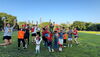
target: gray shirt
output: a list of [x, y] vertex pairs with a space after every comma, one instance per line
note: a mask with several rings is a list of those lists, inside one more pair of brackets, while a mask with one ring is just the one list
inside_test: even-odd
[[12, 35], [13, 27], [4, 27], [4, 36], [11, 36]]
[[72, 34], [73, 32], [74, 31], [70, 30], [66, 33], [68, 34], [68, 38], [72, 38]]

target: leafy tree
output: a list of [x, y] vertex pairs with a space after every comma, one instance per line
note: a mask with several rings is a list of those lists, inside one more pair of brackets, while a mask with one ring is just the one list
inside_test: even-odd
[[60, 24], [62, 27], [68, 28], [68, 25], [64, 23]]
[[3, 22], [2, 17], [6, 17], [6, 20], [9, 20], [7, 22], [11, 24], [12, 26], [13, 24], [14, 19], [16, 19], [16, 17], [9, 14], [0, 12], [0, 28], [4, 27], [3, 26]]
[[41, 28], [47, 26], [51, 25], [50, 24], [50, 22], [41, 22], [43, 23], [39, 24], [39, 28], [40, 26]]
[[78, 21], [74, 21], [76, 22], [72, 22], [74, 23], [70, 26], [76, 28], [79, 30], [85, 30], [86, 29], [85, 22]]
[[100, 24], [96, 24], [97, 30], [98, 31], [100, 31]]

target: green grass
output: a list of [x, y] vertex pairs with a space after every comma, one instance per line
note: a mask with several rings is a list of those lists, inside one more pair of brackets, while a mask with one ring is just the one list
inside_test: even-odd
[[[41, 53], [37, 55], [35, 53], [35, 45], [33, 45], [30, 41], [30, 44], [28, 48], [28, 49], [23, 50], [25, 49], [17, 50], [17, 34], [15, 31], [13, 34], [12, 40], [13, 38], [13, 44], [6, 47], [7, 48], [0, 46], [0, 57], [100, 57], [100, 35], [98, 35], [86, 33], [79, 32], [79, 37], [80, 45], [76, 46], [78, 45], [73, 44], [73, 46], [74, 47], [70, 48], [67, 47], [63, 49], [63, 52], [59, 52], [49, 53], [46, 47], [45, 49], [42, 45], [41, 48]], [[3, 33], [4, 32], [0, 32], [0, 43], [4, 42], [2, 41]]]

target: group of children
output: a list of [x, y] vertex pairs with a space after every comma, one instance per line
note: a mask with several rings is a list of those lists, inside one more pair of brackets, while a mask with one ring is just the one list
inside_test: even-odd
[[[67, 47], [72, 47], [72, 40], [73, 38], [76, 44], [79, 44], [78, 39], [78, 31], [75, 27], [73, 30], [70, 28], [60, 27], [59, 29], [58, 25], [56, 28], [52, 23], [48, 26], [46, 26], [42, 28], [39, 28], [38, 25], [35, 25], [30, 28], [29, 25], [25, 26], [23, 27], [25, 28], [20, 28], [18, 31], [18, 50], [19, 50], [22, 43], [23, 43], [23, 48], [26, 49], [27, 48], [29, 44], [30, 32], [31, 30], [32, 42], [32, 43], [36, 45], [36, 49], [35, 47], [36, 51], [36, 53], [40, 53], [40, 47], [41, 41], [45, 47], [46, 48], [48, 48], [48, 51], [51, 52], [58, 51], [62, 51], [63, 48], [69, 46]], [[5, 45], [9, 45], [11, 43], [7, 43], [11, 41], [11, 35], [13, 28], [14, 26], [15, 28], [15, 23], [17, 22], [15, 22], [13, 27], [10, 27], [10, 26], [8, 23], [6, 27], [6, 22], [4, 22], [5, 26], [4, 24], [4, 32], [5, 30], [4, 35], [3, 41], [4, 39], [5, 43], [1, 44], [0, 45], [1, 46]], [[8, 30], [11, 29], [11, 31]], [[74, 34], [74, 38], [73, 37]]]
[[[30, 30], [26, 25], [25, 29], [19, 29], [18, 34], [18, 47], [20, 47], [21, 42], [20, 44], [21, 40], [23, 44], [23, 48], [27, 48], [28, 43], [29, 45], [29, 40], [30, 32], [31, 30], [32, 38], [32, 43], [36, 44], [36, 53], [39, 53], [40, 52], [40, 48], [41, 40], [43, 44], [47, 49], [48, 47], [48, 51], [51, 52], [58, 51], [62, 51], [63, 48], [69, 46], [67, 47], [72, 47], [72, 40], [73, 38], [76, 44], [79, 44], [78, 39], [78, 31], [75, 27], [73, 31], [71, 28], [59, 27], [61, 28], [57, 27], [55, 29], [53, 24], [50, 24], [50, 26], [46, 26], [41, 29], [36, 25], [32, 26], [32, 27]], [[74, 34], [74, 38], [73, 37]]]

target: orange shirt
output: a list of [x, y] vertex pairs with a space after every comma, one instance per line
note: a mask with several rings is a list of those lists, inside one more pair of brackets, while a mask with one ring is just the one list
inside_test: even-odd
[[23, 31], [18, 31], [18, 39], [24, 39], [24, 36], [25, 32]]
[[69, 35], [65, 34], [63, 36], [64, 39], [67, 39], [67, 36]]

